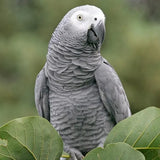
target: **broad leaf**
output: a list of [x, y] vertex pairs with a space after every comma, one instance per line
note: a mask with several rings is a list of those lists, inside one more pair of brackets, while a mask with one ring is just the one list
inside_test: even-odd
[[4, 141], [6, 141], [6, 143], [1, 143], [0, 148], [0, 160], [22, 160], [22, 157], [25, 160], [35, 160], [35, 158], [32, 154], [27, 148], [27, 147], [23, 145], [15, 138], [11, 136], [11, 135], [4, 131], [0, 131], [0, 139]]
[[155, 150], [150, 149], [146, 150], [139, 150], [142, 152], [146, 158], [146, 160], [160, 160], [160, 150]]
[[110, 143], [123, 142], [130, 144], [130, 145], [136, 149], [160, 149], [160, 109], [155, 107], [150, 107], [146, 109], [145, 109], [126, 119], [117, 124], [111, 131], [108, 136], [105, 142], [105, 146]]
[[[0, 128], [0, 131], [4, 131], [8, 133], [8, 137], [12, 137], [15, 141], [17, 144], [18, 142], [23, 146], [22, 148], [23, 153], [25, 148], [35, 157], [35, 160], [59, 160], [63, 150], [63, 146], [62, 141], [59, 135], [58, 134], [48, 121], [43, 118], [39, 117], [25, 117], [23, 118], [19, 118], [12, 121], [6, 124]], [[6, 138], [1, 138], [1, 143], [2, 145], [2, 139], [5, 144], [4, 139], [8, 141], [10, 140], [6, 137]], [[16, 147], [12, 149], [19, 149]], [[25, 159], [24, 157], [20, 158], [25, 160]], [[0, 154], [0, 156], [4, 156], [2, 155]], [[29, 160], [29, 158], [26, 159], [27, 160]]]
[[84, 159], [85, 160], [118, 160], [116, 159], [121, 160], [145, 160], [145, 158], [143, 154], [141, 152], [137, 151], [134, 149], [129, 145], [125, 143], [120, 142], [118, 143], [112, 144], [108, 144], [104, 149], [100, 148], [93, 149], [93, 150], [88, 153]]

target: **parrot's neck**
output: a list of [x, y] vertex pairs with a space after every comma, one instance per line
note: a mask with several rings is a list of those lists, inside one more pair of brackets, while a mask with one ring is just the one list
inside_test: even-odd
[[100, 53], [95, 52], [91, 53], [87, 50], [86, 51], [78, 50], [68, 47], [64, 47], [60, 45], [54, 44], [50, 45], [49, 46], [47, 57], [47, 62], [46, 64], [47, 68], [46, 70], [49, 81], [50, 80], [55, 84], [64, 88], [74, 88], [84, 86], [84, 83], [88, 85], [94, 81], [94, 71], [99, 67], [102, 62], [102, 58], [100, 54]]

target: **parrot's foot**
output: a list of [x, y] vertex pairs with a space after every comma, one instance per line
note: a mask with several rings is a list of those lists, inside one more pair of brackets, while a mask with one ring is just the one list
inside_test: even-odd
[[84, 157], [82, 153], [78, 150], [74, 148], [65, 147], [67, 148], [65, 148], [66, 152], [70, 155], [70, 160], [82, 160]]

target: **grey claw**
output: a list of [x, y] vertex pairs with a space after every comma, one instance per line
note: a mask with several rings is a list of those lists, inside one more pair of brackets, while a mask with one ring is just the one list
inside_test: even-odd
[[68, 148], [68, 146], [66, 151], [70, 156], [70, 160], [82, 160], [84, 157], [82, 153], [78, 150], [74, 148]]

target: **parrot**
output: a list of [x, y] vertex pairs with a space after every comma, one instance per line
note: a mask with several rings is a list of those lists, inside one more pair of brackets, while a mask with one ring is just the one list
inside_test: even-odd
[[130, 106], [124, 89], [118, 75], [114, 69], [106, 59], [102, 57], [100, 50], [105, 37], [105, 15], [101, 9], [92, 5], [83, 5], [71, 9], [62, 19], [52, 34], [51, 38], [48, 45], [48, 52], [46, 56], [46, 61], [42, 69], [37, 76], [35, 84], [35, 104], [39, 115], [47, 119], [56, 130], [62, 138], [63, 141], [64, 151], [69, 154], [71, 160], [82, 160], [83, 158], [88, 152], [97, 147], [103, 147], [106, 138], [110, 131], [117, 123], [131, 115]]

